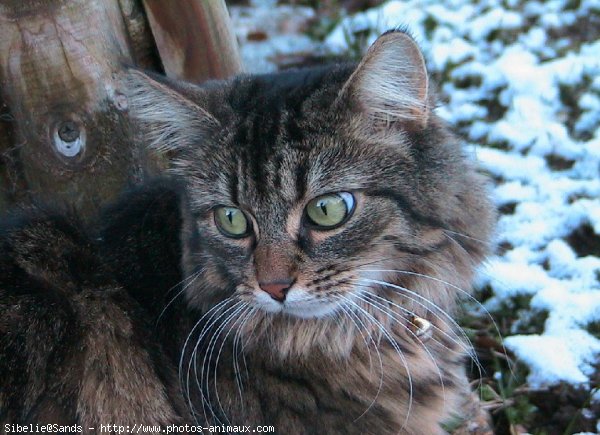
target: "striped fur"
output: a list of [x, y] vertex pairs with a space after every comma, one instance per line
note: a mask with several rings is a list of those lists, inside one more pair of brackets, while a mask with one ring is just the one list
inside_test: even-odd
[[[414, 42], [402, 32], [390, 32], [376, 42], [359, 65], [338, 65], [259, 76], [244, 76], [199, 87], [132, 74], [128, 78], [131, 114], [137, 119], [141, 136], [158, 152], [168, 151], [171, 173], [183, 181], [190, 199], [192, 218], [183, 223], [184, 271], [190, 282], [182, 292], [186, 305], [196, 313], [179, 345], [183, 347], [180, 364], [182, 387], [198, 419], [215, 423], [274, 424], [279, 433], [393, 433], [426, 434], [443, 433], [440, 424], [459, 410], [469, 393], [463, 366], [468, 347], [452, 318], [462, 289], [468, 292], [474, 269], [487, 252], [494, 214], [481, 179], [444, 123], [435, 116], [423, 59]], [[345, 225], [329, 232], [308, 228], [303, 210], [310, 200], [322, 194], [341, 191], [354, 193], [357, 209]], [[220, 205], [240, 207], [246, 213], [255, 231], [248, 237], [233, 240], [220, 233], [214, 222], [213, 209]], [[283, 263], [295, 280], [284, 304], [275, 301], [259, 288], [256, 270], [279, 267]], [[434, 325], [433, 338], [423, 342], [410, 327], [412, 315], [427, 319]]]

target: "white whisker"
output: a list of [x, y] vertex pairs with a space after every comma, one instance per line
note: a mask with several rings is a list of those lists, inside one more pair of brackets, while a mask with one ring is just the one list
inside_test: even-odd
[[[228, 323], [230, 319], [234, 318], [227, 332], [223, 338], [214, 363], [214, 384], [216, 400], [219, 408], [229, 423], [229, 420], [224, 409], [223, 410], [218, 391], [217, 380], [218, 364], [221, 354], [230, 333], [235, 328], [236, 322], [241, 321], [251, 308], [246, 302], [241, 307], [233, 313], [230, 317], [224, 324]], [[218, 340], [218, 336], [208, 358], [209, 363]], [[210, 371], [207, 374], [207, 391], [210, 391], [209, 387], [210, 377], [209, 379]]]
[[[227, 315], [227, 313], [239, 305], [239, 301], [227, 308], [222, 312], [219, 313], [215, 308], [221, 308], [227, 302], [234, 301], [233, 297], [230, 297], [218, 304], [202, 316], [194, 328], [194, 330], [204, 317], [212, 311], [214, 311], [208, 319], [206, 324], [203, 327], [197, 340], [193, 350], [190, 356], [190, 360], [188, 364], [186, 375], [186, 391], [190, 408], [194, 414], [196, 413], [191, 402], [190, 389], [190, 377], [192, 365], [193, 363], [196, 368], [196, 354], [200, 343], [203, 337], [212, 327], [216, 323], [222, 318]], [[200, 389], [200, 393], [203, 403], [210, 408], [210, 404], [206, 400]], [[206, 420], [206, 411], [203, 405], [203, 414]], [[187, 344], [187, 339], [184, 347], [184, 351]], [[196, 377], [196, 381], [198, 381], [197, 376]]]
[[[210, 324], [206, 325], [198, 339], [193, 351], [196, 353], [205, 334], [211, 330], [215, 324], [225, 317], [225, 319], [216, 329], [210, 337], [202, 362], [200, 378], [198, 378], [198, 364], [194, 363], [194, 376], [196, 380], [196, 384], [202, 397], [204, 397], [203, 383], [204, 377], [205, 367], [210, 371], [210, 356], [212, 356], [212, 348], [223, 330], [231, 319], [235, 317], [244, 307], [245, 302], [239, 301], [226, 310]], [[206, 399], [205, 401], [214, 418], [218, 421], [218, 424], [222, 424], [215, 412], [210, 401], [210, 391], [207, 379], [206, 388]], [[188, 372], [191, 371], [191, 363], [188, 367]]]
[[[251, 306], [242, 319], [234, 337], [233, 342], [233, 361], [234, 367], [233, 367], [240, 399], [240, 403], [243, 416], [245, 412], [244, 410], [245, 406], [243, 398], [243, 381], [240, 368], [239, 359], [240, 352], [243, 352], [243, 346], [240, 342], [241, 340], [244, 328], [248, 320], [252, 318], [258, 308]], [[239, 349], [241, 345], [242, 349]], [[244, 355], [242, 355], [243, 359]]]
[[406, 418], [401, 428], [401, 430], [405, 427], [408, 422], [412, 407], [413, 393], [413, 384], [408, 363], [400, 348], [397, 343], [381, 323], [369, 313], [353, 301], [350, 299], [343, 296], [339, 296], [343, 299], [354, 306], [375, 324], [381, 332], [382, 332], [401, 359], [405, 367], [409, 384], [409, 400]]
[[372, 362], [370, 346], [360, 328], [352, 316], [356, 316], [357, 321], [363, 326], [367, 333], [369, 339], [376, 351], [378, 356], [380, 372], [378, 389], [374, 397], [371, 402], [367, 407], [353, 422], [357, 421], [369, 412], [376, 402], [381, 392], [383, 385], [383, 363], [381, 355], [377, 345], [373, 339], [369, 330], [360, 318], [358, 314], [353, 312], [353, 310], [346, 308], [344, 301], [340, 307], [340, 308], [350, 319], [361, 335], [366, 346], [369, 358], [369, 371], [372, 372]]
[[485, 241], [459, 232], [454, 231], [444, 228], [443, 231], [444, 233], [448, 233], [457, 235], [464, 238], [475, 241], [487, 247], [490, 245], [489, 241]]
[[203, 315], [195, 324], [187, 336], [181, 351], [181, 353], [178, 371], [180, 380], [181, 388], [187, 398], [187, 400], [190, 411], [196, 421], [196, 412], [190, 398], [189, 379], [189, 369], [187, 379], [186, 386], [184, 389], [182, 375], [183, 363], [187, 346], [191, 337], [196, 329], [201, 323], [205, 317], [212, 313], [211, 318], [217, 313], [218, 309], [230, 302], [233, 301], [233, 297], [229, 297], [214, 306]]
[[183, 294], [188, 287], [194, 283], [196, 279], [200, 276], [204, 269], [201, 269], [181, 281], [177, 284], [170, 288], [166, 294], [168, 294], [174, 289], [178, 286], [188, 281], [190, 281], [183, 286], [181, 290], [179, 290], [175, 296], [167, 303], [157, 318], [156, 322], [157, 326], [161, 318], [170, 306], [179, 296]]
[[[475, 359], [477, 358], [473, 351], [472, 347], [467, 346], [465, 343], [459, 340], [436, 325], [432, 322], [431, 327], [450, 340], [471, 358]], [[404, 307], [378, 295], [369, 292], [365, 294], [369, 297], [375, 298], [403, 311], [412, 316], [416, 314]], [[450, 352], [458, 353], [458, 352], [448, 347], [434, 337], [431, 339]], [[438, 315], [434, 312], [430, 311], [432, 315], [436, 317], [441, 322], [447, 325], [447, 323]], [[410, 319], [402, 316], [403, 320], [409, 321]], [[407, 297], [410, 300], [417, 303], [413, 298]], [[395, 314], [399, 315], [401, 314], [397, 313]]]
[[[458, 291], [466, 296], [475, 303], [483, 309], [487, 316], [491, 321], [498, 336], [502, 339], [502, 335], [498, 326], [496, 322], [490, 312], [486, 309], [484, 305], [480, 302], [468, 292], [453, 284], [438, 278], [423, 274], [415, 272], [410, 271], [394, 270], [368, 270], [371, 272], [389, 272], [409, 275], [416, 276], [432, 280], [441, 283], [450, 287]], [[511, 372], [511, 374], [514, 378], [514, 373], [509, 363], [509, 369]], [[503, 349], [505, 353], [508, 353], [506, 349], [502, 343]], [[465, 336], [471, 345], [472, 347], [472, 344], [468, 338], [465, 333]], [[454, 321], [452, 322], [458, 326], [458, 324]]]
[[412, 331], [404, 324], [398, 321], [394, 316], [395, 314], [400, 316], [401, 320], [407, 321], [409, 320], [394, 312], [380, 302], [375, 301], [371, 302], [364, 298], [368, 293], [363, 294], [365, 295], [356, 295], [360, 300], [384, 314], [390, 319], [396, 322], [419, 342], [435, 366], [437, 371], [442, 391], [444, 410], [446, 406], [446, 400], [445, 387], [442, 374], [437, 362], [423, 341]]
[[[437, 315], [431, 310], [431, 306], [444, 316], [444, 317], [448, 319], [455, 328], [462, 333], [463, 337], [472, 349], [473, 348], [472, 343], [466, 334], [457, 322], [444, 310], [432, 301], [413, 291], [404, 287], [384, 281], [365, 278], [361, 278], [366, 282], [369, 282], [383, 286], [400, 290], [415, 297], [429, 305], [426, 305], [405, 295], [407, 299], [411, 300], [418, 305], [432, 312], [433, 315]], [[382, 272], [390, 272], [385, 270], [379, 270]], [[437, 317], [442, 321], [442, 318]], [[373, 273], [375, 270], [371, 270]]]

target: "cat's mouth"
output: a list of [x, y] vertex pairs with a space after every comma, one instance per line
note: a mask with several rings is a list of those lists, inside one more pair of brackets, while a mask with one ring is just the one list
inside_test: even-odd
[[254, 301], [259, 308], [269, 313], [276, 314], [288, 315], [301, 318], [316, 318], [325, 317], [334, 313], [339, 308], [339, 304], [334, 300], [330, 300], [326, 298], [316, 298], [300, 288], [292, 288], [287, 294], [285, 299], [281, 301], [273, 299], [265, 292], [261, 291], [254, 294], [255, 298]]

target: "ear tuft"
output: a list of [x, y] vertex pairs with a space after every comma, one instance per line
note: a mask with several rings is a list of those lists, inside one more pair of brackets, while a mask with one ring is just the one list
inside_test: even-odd
[[[160, 153], [179, 150], [192, 145], [197, 142], [204, 132], [219, 125], [218, 121], [209, 113], [196, 101], [202, 99], [202, 92], [199, 87], [180, 83], [169, 83], [168, 79], [157, 76], [156, 78], [133, 69], [126, 72], [123, 78], [131, 118], [139, 129], [142, 140], [146, 142], [146, 146]], [[189, 87], [189, 94], [194, 96], [194, 102], [190, 99], [185, 91]]]
[[393, 30], [383, 34], [372, 45], [342, 90], [342, 94], [349, 97], [357, 102], [361, 110], [370, 116], [376, 122], [383, 121], [386, 125], [392, 122], [397, 121], [416, 125], [422, 128], [427, 125], [429, 114], [429, 90], [428, 77], [424, 59], [415, 41], [406, 33], [400, 30]]

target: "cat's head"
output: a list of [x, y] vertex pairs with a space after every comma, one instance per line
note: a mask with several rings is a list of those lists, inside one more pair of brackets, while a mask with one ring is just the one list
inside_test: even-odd
[[[185, 269], [193, 284], [186, 290], [189, 303], [205, 309], [228, 297], [248, 303], [254, 316], [291, 319], [322, 319], [363, 304], [366, 297], [395, 298], [416, 314], [428, 310], [413, 296], [402, 299], [402, 287], [448, 310], [452, 308], [458, 287], [467, 287], [474, 267], [485, 253], [493, 215], [481, 181], [463, 155], [459, 145], [435, 114], [424, 59], [411, 37], [396, 30], [380, 36], [358, 65], [341, 65], [256, 76], [242, 76], [226, 82], [211, 82], [201, 87], [133, 73], [129, 79], [131, 113], [138, 122], [144, 143], [168, 158], [170, 173], [185, 180], [191, 201], [191, 218], [186, 235]], [[393, 283], [396, 289], [381, 282]]]

